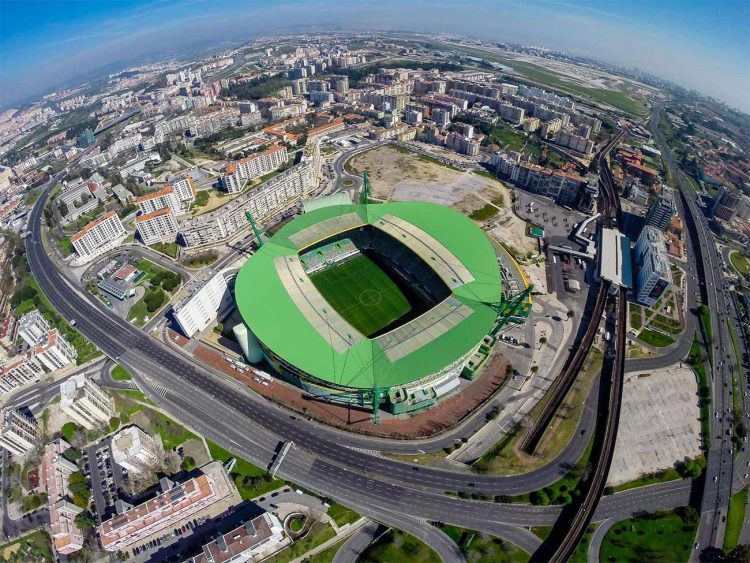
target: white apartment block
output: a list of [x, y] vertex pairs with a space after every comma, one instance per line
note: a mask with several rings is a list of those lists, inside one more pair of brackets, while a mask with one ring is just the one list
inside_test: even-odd
[[26, 314], [19, 320], [18, 327], [18, 335], [30, 346], [36, 346], [46, 335], [51, 330], [51, 326], [39, 311], [35, 309]]
[[63, 412], [72, 418], [75, 422], [88, 429], [93, 429], [98, 426], [107, 423], [115, 414], [114, 400], [94, 382], [84, 374], [78, 374], [68, 379], [60, 385], [61, 408]]
[[13, 455], [22, 455], [35, 448], [39, 437], [39, 431], [37, 423], [31, 418], [14, 409], [5, 408], [0, 415], [2, 427], [0, 427], [0, 447], [4, 447]]
[[38, 344], [34, 350], [35, 357], [50, 371], [54, 371], [62, 368], [76, 360], [77, 353], [74, 347], [64, 339], [57, 329], [52, 329], [47, 334], [45, 339]]
[[635, 254], [636, 262], [639, 271], [636, 280], [636, 299], [639, 304], [650, 307], [656, 303], [672, 284], [671, 270], [666, 247], [664, 235], [662, 231], [652, 226], [646, 225], [643, 229], [637, 241]]
[[79, 550], [83, 547], [84, 535], [75, 523], [75, 516], [84, 510], [69, 501], [68, 481], [71, 474], [79, 470], [77, 465], [71, 462], [62, 455], [71, 446], [64, 439], [58, 439], [45, 446], [45, 451], [42, 462], [41, 479], [45, 485], [48, 497], [48, 504], [50, 515], [50, 526], [49, 530], [52, 537], [55, 551], [61, 554], [68, 554]]
[[28, 383], [37, 382], [44, 373], [44, 370], [36, 358], [30, 353], [22, 356], [13, 358], [5, 363], [0, 369], [0, 396]]
[[146, 214], [166, 208], [170, 209], [176, 213], [179, 213], [181, 209], [180, 202], [172, 185], [168, 185], [158, 191], [144, 195], [137, 198], [136, 202], [141, 212]]
[[137, 230], [144, 244], [150, 245], [155, 243], [168, 241], [173, 242], [176, 238], [178, 231], [178, 224], [172, 209], [168, 208], [164, 208], [137, 217], [136, 222]]
[[318, 186], [320, 175], [320, 153], [318, 141], [310, 141], [307, 145], [301, 162], [268, 181], [238, 197], [215, 211], [181, 222], [180, 227], [180, 236], [187, 247], [194, 248], [216, 244], [230, 239], [250, 228], [244, 212], [249, 211], [259, 225], [275, 221], [308, 196]]
[[237, 193], [241, 191], [247, 180], [264, 175], [277, 169], [287, 161], [288, 157], [286, 146], [278, 145], [267, 150], [244, 158], [227, 166], [221, 178], [222, 184], [225, 190], [229, 193]]
[[192, 177], [188, 175], [187, 176], [173, 180], [170, 184], [173, 188], [175, 194], [182, 210], [185, 211], [189, 210], [190, 206], [195, 199], [196, 192]]
[[173, 311], [174, 317], [184, 334], [189, 337], [205, 329], [224, 311], [232, 305], [232, 298], [223, 274], [218, 273], [196, 287], [188, 290], [189, 294], [182, 301], [175, 305]]
[[133, 473], [146, 473], [159, 466], [163, 454], [159, 442], [135, 426], [128, 426], [114, 435], [111, 442], [112, 455], [114, 462]]
[[127, 236], [126, 232], [116, 212], [110, 211], [88, 224], [80, 231], [71, 237], [71, 241], [81, 263], [87, 262], [120, 245]]
[[169, 530], [186, 519], [203, 511], [210, 506], [223, 500], [228, 504], [240, 500], [233, 485], [220, 462], [213, 462], [202, 468], [203, 474], [177, 485], [167, 481], [163, 483], [161, 494], [100, 524], [97, 529], [102, 546], [106, 551], [113, 552], [123, 550], [162, 530]]

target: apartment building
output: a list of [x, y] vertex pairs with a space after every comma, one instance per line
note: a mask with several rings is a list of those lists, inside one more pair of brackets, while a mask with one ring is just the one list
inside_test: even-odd
[[169, 208], [164, 208], [141, 215], [136, 218], [136, 227], [139, 235], [144, 244], [149, 245], [165, 241], [173, 242], [176, 238], [179, 228], [173, 210]]
[[274, 514], [267, 512], [250, 520], [212, 541], [204, 545], [200, 554], [189, 559], [184, 563], [239, 563], [249, 561], [259, 561], [268, 557], [280, 549], [286, 546], [284, 529], [279, 520]]
[[563, 125], [562, 120], [558, 118], [555, 118], [550, 120], [543, 123], [541, 129], [541, 133], [540, 133], [543, 138], [548, 138], [554, 135], [561, 129]]
[[645, 219], [646, 225], [654, 227], [662, 231], [666, 230], [676, 212], [676, 207], [673, 188], [663, 185], [661, 193], [655, 196], [650, 206]]
[[154, 498], [129, 509], [98, 526], [97, 530], [99, 534], [102, 546], [106, 551], [113, 552], [127, 549], [132, 545], [162, 530], [169, 530], [176, 525], [232, 495], [236, 495], [236, 490], [220, 462], [213, 462], [202, 468], [203, 474], [182, 483], [174, 484], [165, 480], [162, 487], [163, 492]]
[[179, 200], [172, 185], [167, 185], [155, 192], [138, 197], [136, 202], [141, 212], [145, 214], [151, 213], [163, 209], [169, 209], [178, 214], [181, 210], [181, 205]]
[[659, 300], [672, 284], [671, 271], [663, 231], [655, 227], [647, 225], [643, 229], [636, 243], [636, 263], [639, 269], [636, 281], [636, 299], [639, 304], [650, 307]]
[[80, 263], [84, 263], [92, 260], [108, 251], [113, 249], [120, 245], [127, 235], [125, 230], [116, 212], [110, 211], [88, 224], [80, 231], [71, 237], [71, 242], [77, 254]]
[[48, 504], [50, 519], [50, 526], [49, 531], [52, 538], [55, 551], [60, 554], [66, 555], [79, 550], [83, 547], [84, 535], [81, 529], [75, 524], [75, 516], [84, 510], [73, 504], [69, 499], [68, 483], [70, 475], [78, 470], [77, 466], [62, 455], [71, 445], [61, 438], [46, 445], [41, 467], [41, 480], [45, 485], [48, 497]]
[[468, 136], [465, 136], [456, 132], [451, 132], [446, 136], [445, 143], [445, 147], [456, 152], [470, 156], [478, 156], [480, 146], [480, 142]]
[[229, 193], [237, 193], [243, 190], [246, 181], [269, 173], [275, 170], [287, 162], [288, 156], [286, 147], [282, 145], [277, 145], [267, 150], [254, 154], [228, 165], [221, 177], [222, 186]]
[[50, 324], [36, 308], [20, 318], [18, 325], [18, 330], [17, 335], [21, 337], [29, 346], [36, 346], [47, 334], [51, 329]]
[[173, 315], [184, 334], [190, 338], [195, 334], [204, 330], [232, 305], [232, 298], [223, 274], [218, 273], [204, 281], [187, 288], [188, 295], [173, 307]]
[[0, 447], [4, 447], [13, 455], [23, 455], [36, 447], [39, 436], [39, 429], [36, 421], [32, 418], [12, 408], [5, 408], [0, 413], [1, 420], [0, 435]]
[[228, 240], [249, 228], [245, 213], [249, 210], [258, 224], [273, 222], [292, 209], [313, 190], [317, 188], [321, 174], [320, 144], [318, 140], [308, 142], [304, 150], [301, 162], [268, 181], [240, 196], [215, 211], [180, 222], [180, 236], [186, 247], [193, 248], [215, 244]]
[[34, 357], [31, 352], [21, 356], [17, 356], [5, 362], [0, 368], [0, 396], [28, 383], [37, 382], [44, 373], [44, 370], [38, 360]]
[[130, 426], [121, 430], [112, 437], [111, 444], [112, 458], [117, 464], [133, 473], [147, 473], [160, 465], [163, 454], [161, 446], [158, 441], [135, 426]]
[[53, 371], [60, 369], [75, 361], [77, 353], [74, 347], [61, 335], [57, 329], [52, 329], [47, 334], [34, 349], [34, 355], [48, 370]]
[[78, 374], [63, 382], [60, 386], [61, 409], [77, 423], [88, 429], [93, 429], [108, 422], [116, 413], [113, 399], [93, 381], [84, 374]]
[[196, 191], [192, 176], [187, 175], [185, 176], [176, 178], [171, 180], [170, 184], [179, 203], [182, 211], [188, 211], [191, 205], [195, 201]]
[[502, 119], [516, 125], [520, 124], [523, 122], [525, 115], [524, 109], [505, 103], [500, 103], [497, 111]]

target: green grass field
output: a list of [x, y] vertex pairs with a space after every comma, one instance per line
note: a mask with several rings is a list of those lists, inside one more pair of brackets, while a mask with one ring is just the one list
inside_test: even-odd
[[372, 335], [390, 324], [408, 312], [411, 306], [393, 280], [365, 255], [359, 254], [352, 258], [311, 276], [311, 280], [322, 295], [335, 310], [356, 329], [366, 336]]

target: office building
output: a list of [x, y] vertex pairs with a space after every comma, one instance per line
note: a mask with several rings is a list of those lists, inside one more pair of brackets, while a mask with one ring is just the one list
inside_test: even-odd
[[740, 193], [729, 189], [723, 185], [718, 188], [717, 193], [712, 203], [711, 212], [713, 216], [726, 221], [731, 221], [737, 212], [743, 205], [742, 197]]
[[169, 209], [178, 214], [181, 210], [180, 202], [172, 185], [167, 185], [155, 192], [138, 197], [136, 202], [141, 212], [145, 214], [164, 209]]
[[674, 196], [674, 191], [670, 186], [663, 185], [661, 193], [655, 196], [645, 218], [646, 225], [654, 227], [662, 231], [666, 230], [676, 212]]
[[50, 324], [36, 308], [20, 318], [18, 325], [18, 336], [22, 338], [28, 345], [33, 347], [43, 339], [51, 329]]
[[636, 292], [636, 299], [639, 304], [650, 307], [659, 300], [672, 284], [671, 271], [663, 231], [655, 227], [647, 225], [643, 229], [637, 241], [635, 256], [637, 265], [639, 269], [637, 277]]
[[73, 419], [78, 424], [88, 429], [93, 429], [98, 426], [106, 424], [116, 413], [113, 399], [93, 381], [84, 374], [78, 374], [63, 382], [60, 386], [61, 407], [62, 411]]
[[174, 242], [176, 238], [179, 228], [173, 210], [169, 208], [165, 208], [150, 212], [136, 217], [136, 226], [139, 235], [144, 244], [149, 245], [161, 242]]
[[233, 485], [220, 462], [212, 462], [202, 468], [203, 474], [182, 483], [174, 484], [166, 480], [162, 480], [162, 493], [143, 503], [129, 509], [99, 525], [97, 529], [102, 546], [106, 551], [114, 552], [127, 549], [132, 545], [163, 530], [168, 531], [215, 504], [232, 496], [239, 498]]
[[80, 263], [88, 262], [110, 250], [118, 247], [127, 236], [126, 232], [116, 212], [110, 211], [88, 224], [80, 231], [71, 237], [71, 242], [77, 254]]
[[259, 561], [269, 557], [278, 550], [286, 546], [284, 529], [279, 520], [274, 514], [267, 512], [248, 521], [225, 534], [221, 534], [218, 538], [204, 545], [200, 554], [189, 559], [184, 563], [237, 563], [249, 561]]
[[77, 353], [74, 347], [61, 335], [57, 329], [52, 329], [47, 334], [34, 349], [34, 355], [49, 371], [53, 371], [63, 368], [76, 360]]
[[77, 138], [76, 143], [78, 147], [84, 149], [92, 146], [95, 142], [94, 132], [90, 128], [86, 128]]
[[29, 383], [37, 382], [44, 373], [44, 369], [30, 351], [29, 353], [6, 360], [0, 368], [0, 396], [10, 392], [15, 389]]
[[23, 455], [36, 447], [39, 437], [39, 431], [38, 426], [35, 420], [16, 410], [11, 408], [4, 408], [0, 414], [2, 426], [0, 429], [0, 447], [4, 447], [13, 455]]
[[243, 190], [246, 181], [270, 173], [286, 163], [288, 156], [286, 146], [279, 145], [262, 152], [257, 153], [230, 164], [226, 168], [221, 178], [222, 184], [225, 190], [229, 193], [237, 193]]
[[75, 516], [84, 510], [70, 501], [70, 492], [68, 488], [68, 482], [71, 474], [79, 470], [78, 466], [63, 456], [64, 452], [72, 446], [64, 440], [60, 438], [46, 445], [41, 468], [41, 480], [45, 485], [48, 497], [48, 503], [50, 523], [49, 531], [52, 538], [55, 551], [59, 554], [67, 555], [83, 548], [84, 536], [82, 531], [75, 523]]
[[187, 288], [188, 294], [184, 299], [174, 306], [173, 315], [184, 334], [189, 337], [204, 330], [222, 314], [232, 306], [232, 298], [223, 274], [217, 273], [203, 282]]
[[158, 441], [135, 426], [130, 426], [121, 430], [113, 436], [111, 442], [112, 458], [115, 463], [133, 473], [147, 473], [159, 466], [163, 455], [161, 446]]

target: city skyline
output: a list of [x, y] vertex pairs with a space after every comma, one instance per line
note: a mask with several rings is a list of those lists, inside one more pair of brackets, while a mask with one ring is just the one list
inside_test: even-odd
[[[745, 93], [750, 87], [750, 60], [750, 41], [741, 22], [750, 23], [750, 3], [729, 1], [719, 4], [701, 1], [685, 3], [669, 2], [652, 6], [642, 2], [590, 6], [583, 2], [542, 1], [523, 5], [513, 2], [481, 2], [472, 4], [472, 10], [457, 13], [452, 4], [437, 2], [426, 11], [424, 1], [406, 4], [362, 2], [354, 6], [332, 1], [319, 3], [300, 1], [264, 6], [259, 2], [178, 3], [167, 0], [155, 2], [78, 2], [73, 13], [69, 4], [58, 2], [4, 2], [0, 8], [0, 80], [4, 85], [0, 100], [0, 108], [27, 101], [61, 85], [69, 85], [100, 72], [158, 58], [184, 56], [265, 35], [271, 35], [296, 30], [320, 31], [330, 29], [451, 32], [481, 39], [532, 44], [566, 51], [621, 65], [640, 68], [722, 100], [742, 110], [750, 111]], [[219, 41], [215, 30], [222, 29]]]

